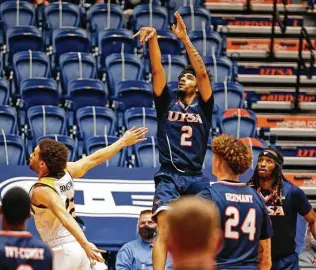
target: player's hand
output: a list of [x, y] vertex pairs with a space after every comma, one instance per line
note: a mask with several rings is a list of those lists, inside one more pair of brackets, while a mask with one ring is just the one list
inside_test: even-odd
[[174, 15], [176, 19], [176, 26], [174, 23], [172, 26], [172, 28], [171, 28], [174, 35], [181, 40], [185, 39], [187, 36], [186, 26], [181, 16], [178, 12], [175, 12]]
[[84, 246], [83, 247], [84, 249], [88, 258], [90, 261], [90, 265], [94, 265], [95, 263], [95, 261], [97, 261], [101, 263], [104, 263], [104, 260], [102, 256], [101, 257], [101, 253], [106, 253], [106, 251], [105, 250], [101, 250], [96, 247], [93, 243], [89, 242]]
[[126, 131], [122, 137], [121, 138], [124, 144], [124, 146], [130, 146], [142, 141], [144, 141], [147, 139], [143, 137], [148, 133], [148, 128], [143, 127], [137, 128], [134, 125], [134, 127]]
[[140, 44], [143, 45], [148, 41], [157, 35], [156, 29], [151, 27], [142, 27], [137, 33], [133, 35], [133, 39], [134, 38], [138, 36], [140, 37]]

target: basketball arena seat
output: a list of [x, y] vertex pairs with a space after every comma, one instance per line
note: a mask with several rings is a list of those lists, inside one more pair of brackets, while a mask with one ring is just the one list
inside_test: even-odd
[[21, 81], [25, 79], [32, 78], [51, 78], [51, 73], [50, 62], [48, 56], [44, 52], [38, 51], [33, 51], [30, 50], [18, 52], [13, 55], [13, 71], [14, 85], [12, 85], [14, 91], [12, 91], [14, 96], [20, 96], [21, 93], [20, 88]]
[[1, 135], [3, 131], [6, 134], [16, 134], [17, 132], [17, 114], [16, 109], [10, 106], [6, 105], [0, 105], [0, 135]]
[[215, 55], [211, 56], [207, 56], [202, 58], [206, 67], [211, 73], [212, 75], [212, 82], [217, 83], [223, 82], [225, 81], [229, 82], [231, 81], [235, 81], [237, 76], [237, 68], [235, 63], [231, 61], [228, 57], [224, 56], [220, 57], [215, 57]]
[[210, 13], [207, 9], [198, 7], [194, 7], [193, 9], [189, 6], [181, 6], [183, 7], [179, 7], [178, 11], [180, 14], [187, 28], [187, 32], [192, 31], [198, 30], [211, 31], [211, 17]]
[[[118, 140], [118, 138], [113, 136], [92, 136], [94, 137], [89, 137], [85, 142], [85, 152], [88, 156], [89, 155], [100, 149], [101, 149], [110, 145]], [[126, 161], [126, 148], [124, 148], [120, 150], [121, 151], [103, 163], [107, 167], [125, 167]]]
[[25, 163], [24, 141], [20, 136], [12, 134], [5, 134], [0, 131], [0, 164], [3, 165], [24, 165]]
[[147, 138], [147, 140], [134, 145], [133, 148], [133, 152], [135, 159], [135, 165], [136, 167], [147, 168], [157, 168], [160, 166], [159, 161], [159, 159], [157, 141], [153, 136]]
[[9, 89], [9, 82], [5, 79], [0, 78], [0, 105], [7, 105], [9, 101], [10, 92]]
[[126, 128], [126, 129], [130, 129], [135, 126], [138, 127], [146, 127], [149, 129], [147, 134], [145, 135], [149, 137], [153, 136], [156, 137], [157, 135], [157, 116], [155, 108], [135, 107], [129, 109], [124, 112], [124, 124]]
[[225, 111], [219, 116], [219, 127], [220, 133], [226, 133], [231, 135], [237, 138], [250, 137], [257, 137], [257, 122], [255, 113], [251, 110], [241, 109], [232, 108]]

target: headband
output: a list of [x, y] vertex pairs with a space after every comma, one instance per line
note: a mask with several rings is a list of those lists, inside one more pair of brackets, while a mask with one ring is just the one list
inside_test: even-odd
[[[281, 169], [283, 165], [283, 163], [284, 161], [282, 156], [278, 153], [273, 150], [275, 149], [266, 148], [268, 149], [264, 149], [260, 154], [258, 158], [258, 159], [264, 156], [267, 157], [268, 157], [274, 160], [277, 166]], [[276, 154], [274, 154], [269, 151], [272, 151]]]

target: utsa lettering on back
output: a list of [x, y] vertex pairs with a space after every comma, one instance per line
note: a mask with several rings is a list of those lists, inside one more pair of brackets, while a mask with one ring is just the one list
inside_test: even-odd
[[167, 251], [164, 239], [166, 235], [166, 212], [169, 203], [183, 195], [196, 194], [209, 184], [209, 180], [203, 176], [201, 171], [207, 147], [207, 143], [211, 126], [213, 106], [213, 98], [211, 86], [211, 75], [206, 69], [201, 57], [191, 42], [187, 34], [185, 25], [179, 13], [175, 13], [176, 24], [172, 28], [174, 35], [181, 40], [187, 52], [191, 65], [189, 65], [179, 74], [177, 94], [172, 93], [167, 86], [166, 74], [161, 62], [161, 55], [156, 30], [150, 27], [143, 27], [135, 36], [139, 36], [142, 46], [148, 41], [149, 47], [149, 52], [153, 78], [154, 99], [157, 112], [157, 121], [158, 127], [157, 131], [159, 155], [161, 166], [160, 170], [155, 174], [155, 195], [153, 205], [153, 218], [157, 220], [159, 231], [158, 238], [154, 245], [153, 254], [153, 264], [155, 270], [160, 270], [164, 269]]
[[29, 195], [21, 188], [15, 187], [6, 192], [2, 200], [2, 206], [0, 212], [2, 216], [2, 231], [0, 231], [0, 270], [52, 270], [52, 255], [48, 246], [41, 241], [34, 238], [31, 233], [25, 231], [26, 227], [26, 221], [30, 216], [30, 209], [31, 205]]
[[270, 270], [271, 264], [271, 248], [270, 239], [272, 235], [272, 225], [264, 203], [258, 194], [244, 183], [239, 182], [238, 175], [244, 173], [249, 167], [251, 163], [251, 154], [248, 148], [240, 141], [226, 134], [223, 134], [213, 138], [212, 145], [213, 158], [212, 163], [212, 171], [218, 181], [198, 194], [199, 195], [216, 203], [220, 211], [221, 219], [221, 224], [224, 236], [224, 240], [221, 251], [217, 254], [216, 262], [217, 270], [225, 269]]

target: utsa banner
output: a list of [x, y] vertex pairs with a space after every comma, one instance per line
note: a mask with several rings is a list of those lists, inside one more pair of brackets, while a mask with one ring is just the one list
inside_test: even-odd
[[[154, 185], [153, 176], [157, 169], [152, 169], [136, 168], [132, 169], [118, 168], [108, 168], [100, 166], [87, 173], [86, 177], [79, 179], [75, 179], [75, 207], [76, 215], [81, 217], [85, 224], [85, 233], [90, 242], [94, 242], [98, 247], [103, 248], [109, 251], [116, 251], [125, 243], [136, 238], [136, 228], [139, 212], [145, 209], [151, 209], [155, 189]], [[18, 185], [28, 191], [33, 184], [37, 181], [36, 175], [25, 166], [0, 166], [0, 201], [7, 190]], [[28, 228], [34, 235], [38, 236], [32, 217], [28, 223]], [[209, 181], [216, 181], [211, 174], [211, 169], [205, 169], [204, 174], [211, 177]], [[248, 179], [252, 173], [250, 170], [243, 178]]]

